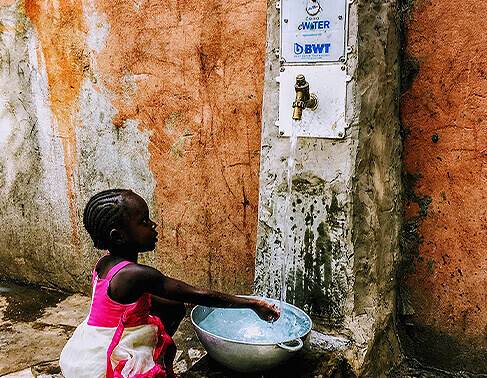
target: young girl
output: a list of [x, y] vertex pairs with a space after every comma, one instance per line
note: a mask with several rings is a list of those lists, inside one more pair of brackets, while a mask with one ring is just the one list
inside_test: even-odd
[[175, 377], [172, 367], [176, 349], [171, 338], [185, 315], [185, 303], [199, 304], [214, 307], [245, 307], [253, 309], [265, 321], [276, 321], [279, 316], [276, 308], [262, 301], [230, 295], [210, 290], [199, 289], [178, 280], [170, 278], [153, 268], [137, 263], [138, 253], [153, 250], [157, 241], [156, 224], [150, 219], [147, 204], [140, 196], [129, 190], [114, 189], [101, 192], [92, 197], [85, 208], [83, 222], [97, 249], [106, 249], [110, 252], [99, 260], [93, 272], [93, 292], [90, 313], [83, 323], [77, 328], [61, 353], [60, 365], [65, 378], [112, 378]]

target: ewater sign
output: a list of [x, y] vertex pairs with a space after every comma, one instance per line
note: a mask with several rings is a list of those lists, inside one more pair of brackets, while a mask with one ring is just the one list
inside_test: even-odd
[[305, 63], [338, 62], [344, 59], [346, 50], [347, 0], [281, 0], [281, 58], [284, 64], [289, 63]]

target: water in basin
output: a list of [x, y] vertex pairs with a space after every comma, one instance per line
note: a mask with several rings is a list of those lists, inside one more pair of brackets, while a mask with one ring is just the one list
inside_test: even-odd
[[276, 322], [270, 323], [260, 319], [251, 309], [238, 309], [218, 308], [214, 310], [199, 323], [199, 327], [219, 337], [240, 342], [260, 344], [273, 344], [287, 341], [295, 339], [304, 335], [309, 331], [311, 325], [308, 318], [303, 318], [291, 308], [284, 307], [280, 317]]

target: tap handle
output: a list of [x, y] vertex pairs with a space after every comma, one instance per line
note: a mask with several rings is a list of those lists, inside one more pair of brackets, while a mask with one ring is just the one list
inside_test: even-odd
[[296, 91], [300, 90], [304, 90], [309, 89], [309, 84], [306, 80], [304, 75], [303, 74], [299, 74], [296, 76], [296, 80], [295, 87]]
[[298, 74], [296, 78], [295, 89], [296, 93], [300, 92], [302, 95], [302, 100], [306, 102], [309, 98], [309, 84], [306, 80], [304, 75], [302, 74]]

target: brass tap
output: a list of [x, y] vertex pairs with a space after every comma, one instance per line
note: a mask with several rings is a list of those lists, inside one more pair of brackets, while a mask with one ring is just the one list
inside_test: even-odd
[[301, 120], [302, 116], [302, 110], [306, 108], [313, 110], [317, 108], [318, 104], [318, 100], [315, 94], [309, 94], [309, 84], [305, 79], [304, 75], [300, 74], [296, 78], [296, 82], [295, 86], [296, 96], [295, 100], [292, 106], [294, 109], [292, 118], [296, 120]]

